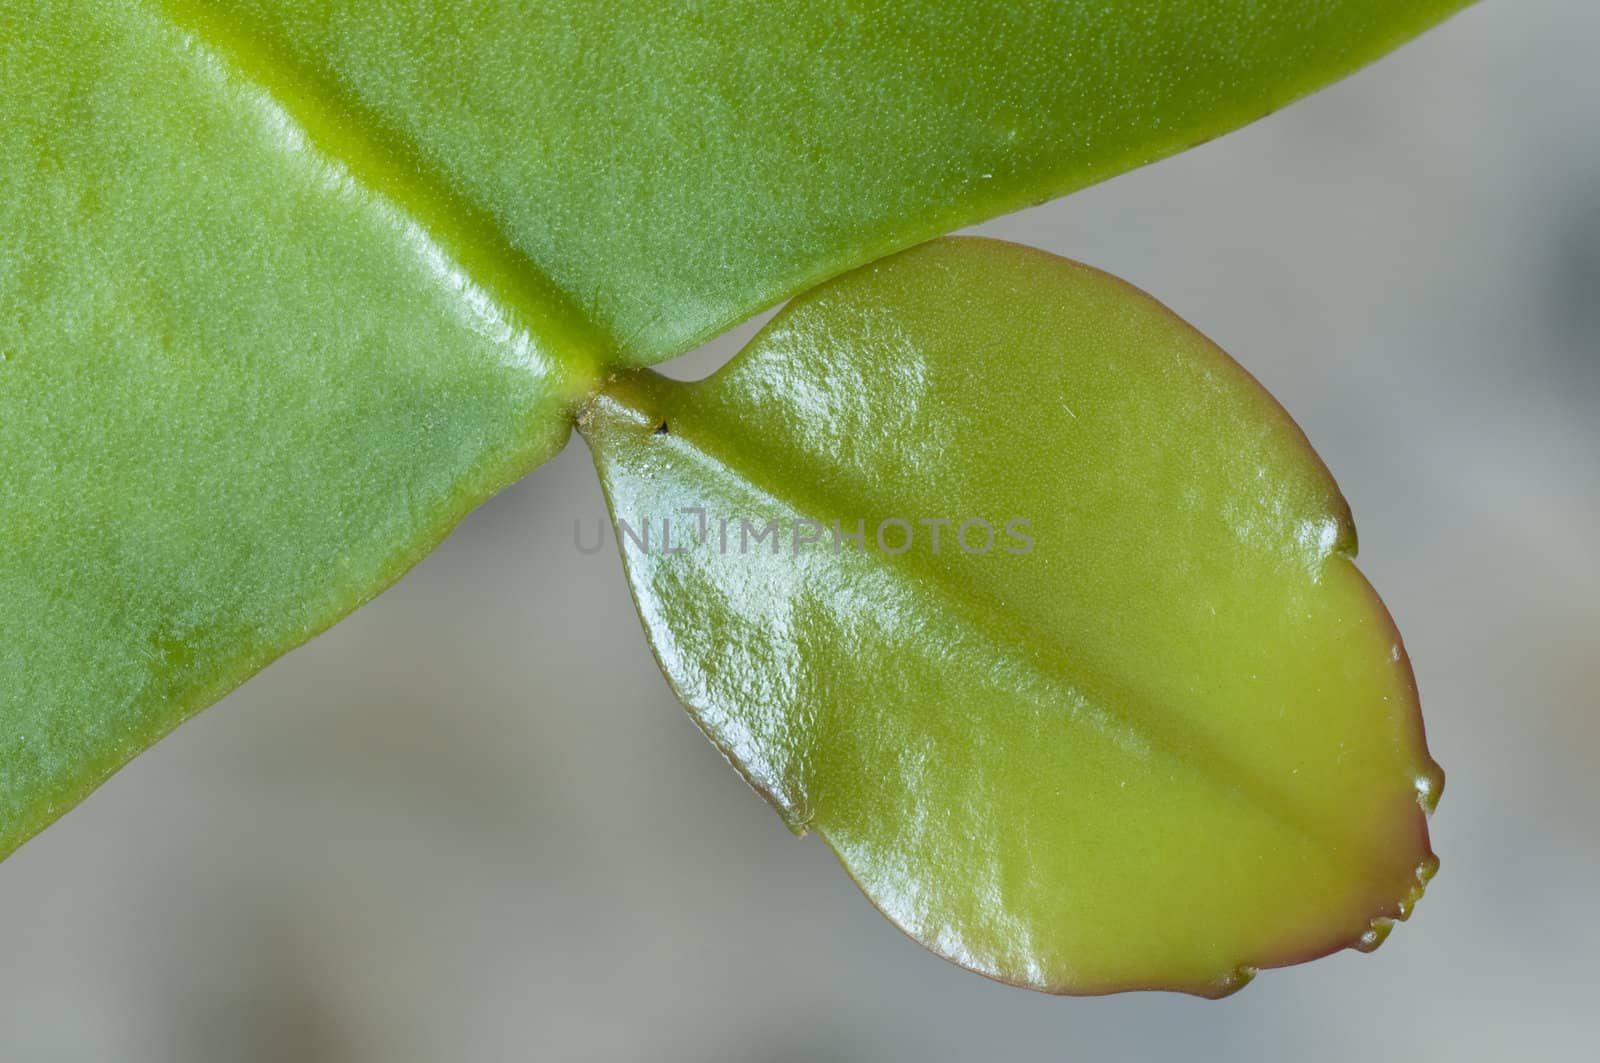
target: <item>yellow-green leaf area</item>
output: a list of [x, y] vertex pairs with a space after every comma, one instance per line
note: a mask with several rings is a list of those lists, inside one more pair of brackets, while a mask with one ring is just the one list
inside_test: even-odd
[[795, 829], [820, 832], [874, 903], [911, 935], [948, 959], [997, 978], [1054, 992], [1091, 993], [1146, 986], [1217, 995], [1238, 987], [1255, 970], [1380, 941], [1392, 919], [1406, 916], [1434, 867], [1425, 820], [1443, 780], [1426, 751], [1413, 676], [1395, 624], [1352, 560], [1356, 538], [1343, 497], [1302, 433], [1268, 394], [1222, 351], [1144, 293], [1088, 267], [998, 242], [944, 239], [847, 275], [789, 304], [734, 362], [706, 381], [682, 385], [645, 372], [615, 381], [581, 421], [606, 488], [631, 586], [661, 667], [704, 731]]

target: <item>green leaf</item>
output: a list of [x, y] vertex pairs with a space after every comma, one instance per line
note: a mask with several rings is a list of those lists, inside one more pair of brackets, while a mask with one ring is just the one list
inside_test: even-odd
[[275, 103], [184, 42], [169, 25], [133, 6], [96, 2], [6, 5], [0, 12], [0, 186], [0, 711], [0, 856], [62, 813], [130, 757], [271, 660], [324, 628], [398, 577], [475, 504], [556, 451], [568, 436], [570, 410], [593, 381], [578, 359], [562, 360], [480, 290], [424, 231], [309, 146]]
[[555, 451], [603, 367], [655, 362], [823, 277], [940, 231], [1083, 185], [1231, 128], [1359, 66], [1460, 7], [1465, 0], [1318, 0], [1219, 7], [1187, 0], [1033, 3], [853, 0], [847, 4], [578, 2], [451, 4], [428, 0], [303, 3], [183, 0], [13, 0], [0, 6], [0, 706], [0, 855], [11, 850], [156, 737], [389, 584], [475, 504]]
[[1372, 947], [1410, 908], [1435, 867], [1425, 822], [1443, 780], [1426, 751], [1412, 672], [1391, 618], [1352, 561], [1356, 538], [1344, 500], [1297, 426], [1244, 370], [1162, 306], [1115, 278], [1045, 254], [990, 241], [941, 240], [850, 274], [792, 303], [721, 373], [689, 385], [641, 372], [615, 381], [579, 420], [605, 485], [633, 592], [660, 666], [701, 727], [795, 830], [821, 833], [876, 906], [913, 937], [954, 962], [1006, 981], [1071, 994], [1153, 986], [1218, 996], [1240, 986], [1256, 968], [1300, 961], [1345, 946]]
[[647, 365], [677, 353], [832, 275], [953, 229], [1066, 193], [1227, 132], [1364, 65], [1467, 4], [1464, 0], [852, 0], [818, 3], [766, 0], [553, 0], [460, 4], [426, 0], [320, 2], [167, 0], [157, 6], [301, 111], [324, 108], [361, 127], [360, 163], [420, 176], [419, 198], [471, 216], [508, 245], [581, 306], [626, 364]]

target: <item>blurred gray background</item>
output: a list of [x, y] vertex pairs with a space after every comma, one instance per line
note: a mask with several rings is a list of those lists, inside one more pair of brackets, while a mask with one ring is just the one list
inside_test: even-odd
[[[1144, 286], [1203, 329], [1260, 377], [1304, 426], [1355, 506], [1366, 569], [1400, 622], [1419, 673], [1432, 748], [1450, 779], [1433, 831], [1444, 867], [1413, 918], [1381, 950], [1270, 973], [1221, 1004], [1162, 994], [1060, 1000], [991, 984], [924, 953], [874, 913], [817, 840], [795, 841], [685, 718], [650, 661], [614, 555], [580, 556], [571, 545], [573, 521], [604, 513], [582, 443], [484, 507], [397, 587], [182, 729], [0, 867], [0, 1058], [25, 1061], [662, 1060], [718, 1061], [1088, 1059], [1362, 1060], [1592, 1058], [1600, 1039], [1600, 770], [1600, 418], [1600, 7], [1591, 0], [1502, 0], [1482, 6], [1333, 90], [1197, 151], [980, 230], [1088, 261]], [[676, 375], [701, 376], [736, 351], [749, 327], [672, 366]]]

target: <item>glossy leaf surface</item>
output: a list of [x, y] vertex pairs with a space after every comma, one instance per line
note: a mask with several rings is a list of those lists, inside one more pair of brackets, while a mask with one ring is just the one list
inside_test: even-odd
[[1356, 69], [1464, 6], [1467, 0], [1062, 0], [769, 0], [492, 0], [467, 4], [404, 0], [285, 3], [281, 0], [164, 0], [158, 8], [299, 108], [325, 110], [332, 137], [348, 142], [353, 168], [410, 174], [418, 209], [458, 219], [445, 236], [494, 248], [555, 285], [635, 365], [659, 362], [844, 269], [970, 223], [1068, 192], [1224, 133]]
[[852, 273], [792, 303], [721, 373], [687, 386], [646, 373], [615, 381], [581, 420], [606, 488], [634, 595], [661, 668], [707, 734], [796, 830], [818, 830], [878, 908], [938, 954], [998, 978], [1060, 993], [1158, 987], [1221, 995], [1253, 970], [1379, 941], [1391, 918], [1405, 916], [1434, 866], [1424, 817], [1443, 780], [1426, 752], [1410, 666], [1391, 618], [1352, 561], [1356, 534], [1332, 478], [1286, 413], [1226, 355], [1146, 295], [1093, 269], [1004, 243], [945, 239]]
[[272, 100], [235, 80], [164, 21], [134, 6], [86, 1], [0, 8], [0, 388], [0, 855], [9, 852], [141, 749], [287, 649], [304, 641], [398, 577], [476, 503], [555, 451], [567, 437], [571, 404], [591, 381], [505, 318], [427, 235], [313, 148]]

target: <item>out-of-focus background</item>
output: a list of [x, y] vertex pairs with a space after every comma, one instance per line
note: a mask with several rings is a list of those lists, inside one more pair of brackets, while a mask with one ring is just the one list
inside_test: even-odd
[[[1419, 673], [1432, 749], [1450, 777], [1433, 832], [1444, 867], [1415, 914], [1381, 950], [1270, 973], [1220, 1004], [1161, 993], [1059, 1000], [989, 983], [926, 954], [873, 912], [815, 838], [797, 842], [697, 732], [654, 669], [614, 557], [575, 551], [572, 524], [604, 513], [582, 443], [475, 513], [442, 548], [389, 593], [188, 724], [0, 867], [0, 1059], [25, 1061], [668, 1060], [718, 1061], [1082, 1059], [1358, 1060], [1592, 1058], [1600, 1038], [1600, 564], [1600, 6], [1589, 0], [1502, 0], [1483, 5], [1335, 89], [1194, 152], [979, 230], [1085, 260], [1144, 286], [1220, 342], [1284, 401], [1341, 481], [1361, 528], [1361, 562], [1400, 622]], [[736, 351], [749, 327], [670, 367], [679, 376], [702, 376]]]

